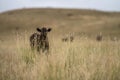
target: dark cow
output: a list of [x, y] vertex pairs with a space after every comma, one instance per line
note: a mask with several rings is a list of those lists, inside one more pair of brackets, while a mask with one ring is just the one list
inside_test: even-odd
[[74, 33], [69, 33], [71, 34], [64, 35], [66, 36], [62, 38], [63, 43], [64, 42], [69, 42], [67, 41], [72, 42], [73, 42], [75, 34], [74, 36]]
[[66, 37], [62, 38], [63, 43], [64, 42], [69, 42], [67, 41], [72, 42], [73, 42], [74, 38], [73, 36], [68, 36], [70, 37]]
[[102, 41], [103, 37], [101, 31], [96, 37], [97, 42], [98, 41]]
[[36, 49], [39, 53], [41, 50], [42, 52], [50, 50], [49, 49], [49, 43], [47, 35], [47, 33], [51, 31], [51, 28], [48, 28], [48, 29], [44, 27], [40, 29], [38, 28], [35, 29], [40, 33], [35, 33], [30, 36], [30, 45], [33, 51], [34, 50]]
[[70, 42], [73, 42], [74, 38], [73, 36], [70, 36]]
[[68, 40], [68, 38], [62, 38], [63, 43], [64, 42], [67, 42]]

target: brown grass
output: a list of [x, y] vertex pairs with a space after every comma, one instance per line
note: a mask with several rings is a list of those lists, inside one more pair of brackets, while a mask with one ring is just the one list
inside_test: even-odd
[[[119, 25], [120, 19], [118, 18], [119, 14], [114, 13], [98, 12], [95, 11], [63, 10], [40, 9], [30, 10], [21, 10], [5, 13], [0, 14], [0, 48], [0, 80], [120, 80], [120, 41], [111, 41], [110, 38], [115, 36], [119, 39]], [[40, 25], [46, 25], [52, 27], [53, 31], [48, 34], [50, 43], [50, 55], [46, 56], [47, 55], [41, 54], [41, 55], [36, 52], [32, 52], [29, 45], [29, 37], [34, 31], [35, 33], [35, 28]], [[75, 39], [72, 43], [68, 42], [64, 43], [61, 40], [63, 36], [69, 32], [73, 32], [77, 33], [81, 32], [85, 32], [85, 35], [81, 36], [82, 35], [75, 35]], [[95, 41], [95, 37], [98, 32], [102, 32], [104, 37], [103, 36], [103, 41], [99, 42]], [[75, 14], [71, 16], [68, 16], [65, 15], [69, 13]]]

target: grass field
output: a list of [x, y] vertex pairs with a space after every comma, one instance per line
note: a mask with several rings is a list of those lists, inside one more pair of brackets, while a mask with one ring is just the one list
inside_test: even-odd
[[[53, 9], [21, 9], [23, 10], [18, 10], [6, 12], [0, 14], [0, 80], [120, 80], [120, 39], [120, 13], [111, 12], [103, 12], [91, 10], [87, 10]], [[48, 56], [47, 57], [44, 53], [40, 54], [36, 52], [32, 52], [29, 45], [29, 37], [32, 33], [36, 32], [36, 27], [40, 27], [38, 26], [44, 26], [51, 27], [52, 31], [48, 34], [49, 38], [50, 46], [50, 52]], [[62, 42], [61, 40], [65, 35], [70, 33], [74, 33], [75, 40], [72, 42]], [[102, 32], [103, 36], [103, 41], [100, 42], [96, 41], [95, 36], [100, 32]], [[118, 39], [115, 41], [111, 40], [115, 37]], [[83, 35], [79, 34], [81, 33], [86, 33]]]

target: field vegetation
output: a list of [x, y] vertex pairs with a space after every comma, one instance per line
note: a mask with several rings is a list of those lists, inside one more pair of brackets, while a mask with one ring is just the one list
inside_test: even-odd
[[[120, 80], [120, 13], [118, 12], [105, 12], [93, 10], [88, 10], [66, 9], [55, 9], [48, 8], [44, 9], [25, 9], [10, 11], [2, 13], [0, 13], [0, 80]], [[44, 53], [39, 54], [41, 53], [31, 51], [29, 42], [29, 38], [32, 33], [37, 32], [36, 29], [38, 27], [42, 27], [44, 26], [51, 27], [52, 31], [48, 34], [49, 39], [50, 47], [49, 55], [45, 55]], [[74, 37], [74, 38], [73, 42], [68, 41], [66, 42], [62, 42], [62, 38], [72, 33]], [[101, 31], [103, 37], [103, 41], [96, 41], [96, 37]]]

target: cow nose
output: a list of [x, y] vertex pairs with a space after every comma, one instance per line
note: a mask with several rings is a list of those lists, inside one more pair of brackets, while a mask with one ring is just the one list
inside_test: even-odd
[[46, 38], [46, 36], [43, 36], [43, 40], [47, 39]]

